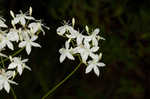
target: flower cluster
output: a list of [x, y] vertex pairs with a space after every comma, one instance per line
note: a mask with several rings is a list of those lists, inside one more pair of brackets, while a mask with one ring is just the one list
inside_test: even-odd
[[[10, 89], [10, 83], [13, 84], [18, 84], [12, 80], [14, 79], [14, 78], [17, 73], [18, 73], [20, 76], [25, 68], [29, 70], [31, 70], [31, 68], [26, 65], [26, 61], [27, 63], [28, 59], [23, 59], [19, 56], [20, 57], [10, 55], [7, 53], [9, 55], [2, 54], [5, 52], [10, 49], [12, 51], [16, 51], [16, 49], [26, 49], [27, 54], [28, 56], [31, 52], [32, 47], [41, 47], [40, 44], [36, 43], [35, 41], [37, 40], [39, 32], [42, 31], [44, 35], [45, 33], [42, 27], [44, 27], [48, 28], [41, 23], [41, 20], [37, 20], [33, 17], [32, 16], [32, 8], [30, 7], [28, 12], [24, 13], [21, 10], [19, 14], [14, 14], [14, 12], [10, 10], [10, 14], [12, 18], [11, 23], [11, 25], [7, 26], [5, 23], [5, 19], [1, 18], [0, 19], [0, 55], [1, 59], [0, 66], [1, 66], [0, 71], [0, 90], [4, 89], [3, 88], [9, 93]], [[9, 62], [5, 63], [6, 60], [9, 60]]]
[[79, 55], [79, 57], [84, 64], [87, 65], [85, 72], [85, 73], [89, 73], [90, 71], [94, 70], [95, 74], [98, 76], [100, 75], [98, 67], [103, 67], [106, 65], [102, 62], [100, 62], [100, 61], [102, 57], [102, 53], [99, 52], [99, 40], [105, 40], [104, 38], [99, 35], [100, 30], [97, 28], [90, 32], [88, 26], [85, 27], [86, 31], [86, 34], [81, 33], [77, 30], [74, 27], [75, 23], [75, 19], [73, 17], [72, 21], [72, 25], [65, 23], [66, 24], [57, 28], [57, 34], [66, 38], [67, 38], [67, 41], [65, 43], [65, 47], [60, 49], [59, 51], [61, 55], [60, 57], [60, 61], [61, 63], [67, 58], [71, 60], [75, 60], [74, 55], [75, 57], [75, 54]]

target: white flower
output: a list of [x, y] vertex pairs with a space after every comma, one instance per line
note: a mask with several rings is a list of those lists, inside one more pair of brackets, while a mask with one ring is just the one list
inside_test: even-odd
[[18, 30], [17, 30], [13, 28], [11, 29], [10, 30], [7, 35], [8, 35], [8, 37], [11, 41], [15, 41], [18, 42], [19, 40]]
[[98, 46], [90, 48], [90, 46], [85, 44], [83, 45], [84, 44], [80, 44], [80, 45], [73, 49], [74, 54], [75, 53], [79, 53], [81, 56], [83, 63], [87, 64], [86, 63], [87, 58], [88, 60], [88, 56], [92, 57], [93, 59], [95, 56], [94, 52], [95, 52], [100, 48]]
[[7, 71], [6, 73], [4, 69], [1, 69], [0, 74], [0, 90], [2, 90], [4, 88], [7, 92], [8, 94], [10, 90], [10, 82], [12, 84], [16, 84], [17, 86], [17, 83], [9, 79], [11, 78], [15, 75], [15, 71]]
[[41, 21], [37, 21], [39, 22], [34, 22], [29, 24], [28, 27], [30, 28], [30, 32], [33, 34], [34, 34], [39, 31], [42, 31], [44, 36], [45, 34], [45, 32], [42, 27], [44, 27], [48, 29], [50, 28], [41, 23]]
[[77, 31], [75, 30], [70, 30], [70, 32], [69, 30], [70, 34], [66, 34], [66, 36], [70, 39], [74, 39], [75, 37], [77, 45], [80, 45], [82, 42], [84, 38], [84, 35], [83, 35]]
[[37, 47], [41, 47], [38, 43], [32, 42], [34, 41], [39, 37], [37, 36], [33, 36], [32, 38], [31, 36], [31, 40], [28, 36], [26, 39], [26, 40], [19, 43], [19, 47], [21, 48], [26, 47], [26, 51], [28, 55], [30, 54], [31, 50], [31, 48], [32, 46]]
[[7, 28], [7, 25], [3, 22], [6, 20], [1, 17], [0, 18], [0, 27]]
[[61, 48], [59, 51], [61, 55], [60, 57], [60, 61], [61, 63], [65, 60], [66, 56], [68, 59], [74, 60], [74, 58], [72, 54], [72, 47], [70, 50], [69, 47], [70, 40], [69, 40], [65, 42], [65, 48]]
[[95, 74], [98, 76], [99, 76], [100, 72], [98, 68], [99, 67], [104, 67], [106, 65], [103, 63], [98, 61], [101, 59], [102, 55], [101, 52], [99, 56], [97, 54], [95, 57], [92, 61], [88, 61], [88, 67], [87, 65], [85, 73], [90, 73], [88, 72], [92, 71], [93, 68]]
[[96, 28], [92, 33], [91, 35], [85, 37], [85, 42], [86, 42], [90, 43], [88, 42], [92, 41], [92, 45], [94, 46], [98, 46], [98, 41], [99, 39], [106, 40], [102, 37], [98, 36], [99, 30], [100, 32], [99, 28]]
[[17, 68], [17, 70], [19, 74], [20, 75], [21, 75], [25, 67], [26, 68], [29, 70], [30, 70], [32, 69], [25, 64], [28, 60], [28, 59], [21, 60], [21, 58], [19, 57], [15, 57], [13, 58], [10, 56], [11, 63], [9, 64], [8, 69], [12, 69]]
[[66, 24], [65, 25], [57, 28], [57, 34], [62, 36], [63, 35], [65, 34], [63, 33], [70, 32], [74, 31], [73, 27]]
[[25, 26], [26, 22], [26, 19], [30, 20], [34, 20], [34, 17], [27, 15], [27, 13], [22, 13], [24, 12], [20, 11], [20, 14], [16, 14], [16, 17], [12, 11], [10, 11], [11, 14], [14, 19], [12, 20], [12, 24], [13, 26], [19, 23], [23, 26]]
[[9, 34], [2, 34], [4, 35], [0, 35], [1, 37], [0, 47], [1, 49], [5, 47], [7, 45], [8, 48], [12, 50], [14, 50], [13, 45], [11, 41], [12, 41], [10, 37], [9, 39]]

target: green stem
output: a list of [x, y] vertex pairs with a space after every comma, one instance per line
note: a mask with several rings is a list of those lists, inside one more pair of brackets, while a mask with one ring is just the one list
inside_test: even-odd
[[76, 68], [66, 77], [60, 82], [50, 90], [41, 98], [44, 99], [47, 97], [53, 92], [61, 85], [74, 74], [81, 65], [82, 63], [81, 61]]
[[10, 89], [12, 92], [12, 96], [13, 94], [14, 99], [17, 99], [17, 97], [12, 87]]

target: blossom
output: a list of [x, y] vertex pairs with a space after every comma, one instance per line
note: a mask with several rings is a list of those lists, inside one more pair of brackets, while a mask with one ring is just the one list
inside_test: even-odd
[[90, 43], [88, 42], [92, 41], [92, 45], [94, 46], [98, 46], [98, 41], [99, 39], [106, 40], [104, 38], [99, 36], [98, 34], [100, 30], [98, 29], [100, 28], [96, 28], [92, 33], [91, 35], [85, 37], [85, 42], [86, 42]]
[[95, 52], [100, 48], [98, 46], [90, 48], [90, 46], [85, 44], [83, 44], [81, 43], [80, 45], [73, 49], [74, 54], [75, 53], [79, 53], [81, 56], [83, 63], [87, 64], [86, 63], [87, 58], [88, 60], [88, 56], [92, 57], [93, 59], [95, 56], [94, 52]]
[[17, 29], [13, 28], [11, 28], [8, 33], [9, 34], [7, 34], [9, 39], [12, 41], [14, 41], [18, 42], [19, 41], [19, 37], [18, 33], [19, 31]]
[[68, 32], [68, 31], [72, 33], [72, 31], [74, 31], [73, 27], [68, 25], [69, 24], [65, 24], [65, 25], [57, 28], [57, 34], [62, 36], [63, 34], [64, 36], [64, 33]]
[[106, 65], [103, 63], [98, 61], [101, 59], [102, 55], [101, 52], [99, 56], [97, 54], [96, 57], [92, 60], [88, 61], [88, 67], [87, 65], [85, 73], [90, 73], [88, 72], [92, 71], [93, 68], [95, 74], [98, 76], [99, 76], [100, 72], [98, 68], [99, 67], [104, 67]]
[[1, 38], [0, 47], [1, 49], [5, 47], [6, 45], [9, 49], [14, 50], [14, 48], [12, 42], [11, 43], [12, 40], [9, 35], [10, 34], [1, 34]]
[[17, 86], [17, 83], [9, 79], [11, 78], [15, 75], [15, 71], [6, 71], [3, 69], [1, 69], [0, 74], [0, 90], [2, 90], [4, 88], [7, 92], [8, 94], [10, 90], [10, 82], [12, 84], [16, 84]]
[[20, 10], [20, 14], [16, 14], [16, 17], [13, 12], [14, 11], [10, 11], [11, 16], [15, 19], [12, 20], [12, 24], [13, 26], [19, 23], [23, 26], [25, 26], [26, 22], [26, 19], [30, 20], [34, 20], [34, 17], [30, 16], [26, 13], [24, 13], [21, 11]]
[[43, 32], [43, 35], [45, 35], [45, 32], [42, 27], [44, 27], [48, 29], [50, 28], [41, 23], [41, 21], [36, 21], [38, 22], [33, 22], [28, 25], [29, 29], [30, 27], [30, 31], [33, 35], [34, 34], [39, 31], [39, 30]]
[[35, 41], [38, 37], [39, 36], [35, 36], [31, 37], [31, 39], [27, 36], [24, 41], [20, 42], [19, 45], [20, 48], [26, 47], [26, 51], [28, 55], [30, 54], [31, 50], [31, 48], [32, 46], [37, 47], [41, 47], [38, 43], [32, 42]]
[[61, 55], [60, 58], [60, 62], [62, 63], [64, 61], [66, 57], [72, 60], [74, 60], [74, 58], [72, 54], [72, 49], [73, 48], [69, 49], [69, 44], [70, 40], [69, 40], [65, 42], [65, 48], [61, 48], [59, 51]]
[[17, 68], [17, 70], [19, 74], [20, 75], [21, 75], [24, 69], [25, 68], [29, 70], [30, 70], [32, 69], [25, 64], [28, 60], [29, 59], [23, 59], [22, 61], [20, 57], [15, 57], [13, 58], [10, 56], [11, 63], [9, 64], [8, 69], [12, 69]]

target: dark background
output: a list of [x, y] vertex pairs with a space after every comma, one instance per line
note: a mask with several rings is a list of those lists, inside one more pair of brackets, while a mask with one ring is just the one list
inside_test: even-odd
[[[150, 0], [0, 0], [0, 15], [9, 20], [12, 18], [9, 15], [9, 10], [13, 10], [16, 14], [20, 10], [26, 12], [31, 5], [33, 8], [33, 16], [38, 19], [42, 19], [45, 24], [50, 27], [50, 30], [45, 30], [46, 34], [45, 37], [41, 35], [38, 41], [42, 46], [42, 48], [33, 48], [30, 57], [29, 55], [30, 62], [29, 60], [28, 65], [32, 68], [32, 72], [25, 70], [22, 76], [16, 76], [15, 81], [20, 84], [18, 86], [12, 85], [13, 88], [18, 98], [19, 99], [39, 99], [50, 89], [69, 74], [78, 64], [78, 60], [76, 61], [65, 60], [61, 65], [59, 62], [59, 57], [60, 55], [58, 51], [63, 45], [65, 40], [57, 35], [56, 32], [57, 27], [62, 25], [63, 20], [71, 20], [74, 16], [76, 19], [76, 26], [82, 29], [86, 25], [93, 29], [97, 27], [101, 28], [101, 34], [106, 40], [101, 43], [101, 49], [103, 53], [103, 57], [102, 61], [106, 64], [106, 68], [100, 68], [101, 72], [100, 77], [98, 77], [92, 72], [86, 75], [84, 72], [86, 67], [84, 65], [80, 67], [78, 71], [68, 80], [51, 95], [46, 99], [149, 99], [150, 97], [150, 42]], [[13, 99], [12, 93], [8, 94], [4, 91], [0, 91], [0, 99]]]

